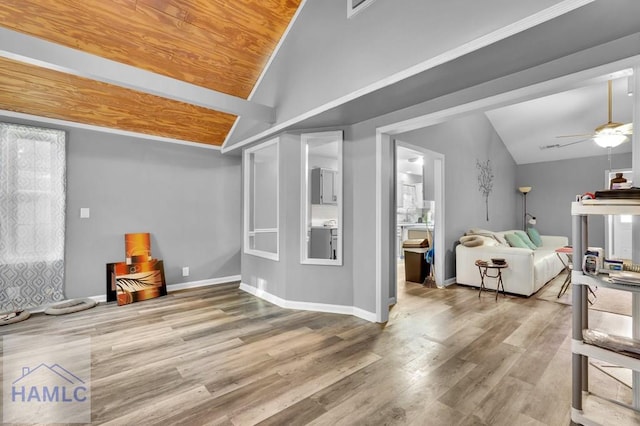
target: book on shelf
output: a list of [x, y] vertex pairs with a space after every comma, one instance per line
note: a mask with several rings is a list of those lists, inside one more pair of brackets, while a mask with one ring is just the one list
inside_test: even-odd
[[633, 188], [605, 190], [595, 192], [595, 199], [640, 199], [640, 188], [631, 187]]

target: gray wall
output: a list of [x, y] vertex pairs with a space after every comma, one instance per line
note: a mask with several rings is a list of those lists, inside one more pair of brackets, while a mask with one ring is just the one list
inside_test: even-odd
[[[124, 261], [124, 233], [151, 232], [152, 255], [163, 260], [167, 284], [181, 283], [240, 275], [240, 158], [233, 156], [223, 156], [216, 150], [140, 139], [80, 129], [66, 129], [67, 133], [67, 193], [65, 255], [65, 296], [69, 298], [104, 295], [106, 284], [105, 263]], [[51, 125], [0, 117], [3, 121], [59, 128]], [[90, 207], [90, 219], [79, 219], [80, 207]], [[190, 266], [190, 277], [181, 277], [182, 266]]]
[[[516, 164], [499, 137], [484, 114], [479, 113], [396, 136], [397, 140], [426, 148], [444, 155], [445, 175], [445, 264], [445, 280], [455, 276], [455, 248], [457, 241], [469, 228], [478, 227], [494, 230], [506, 230], [515, 228], [514, 212], [518, 199], [515, 185], [516, 175]], [[492, 192], [489, 197], [489, 221], [486, 220], [485, 200], [478, 188], [476, 160], [484, 162], [490, 160], [495, 178]]]
[[[571, 239], [571, 224], [570, 203], [575, 200], [576, 195], [603, 189], [607, 189], [605, 174], [609, 167], [608, 155], [578, 159], [519, 165], [517, 171], [517, 186], [531, 186], [532, 190], [527, 196], [527, 210], [537, 218], [536, 228], [543, 234], [550, 235], [562, 235]], [[604, 218], [596, 215], [589, 218], [589, 241], [591, 246], [604, 247]], [[612, 169], [631, 168], [632, 154], [613, 154], [611, 165]], [[523, 207], [522, 196], [520, 196], [517, 210], [518, 214], [517, 222], [519, 227], [522, 226], [522, 211]]]
[[[352, 280], [353, 286], [353, 302], [355, 306], [370, 312], [375, 312], [376, 295], [375, 291], [376, 233], [376, 212], [375, 208], [376, 194], [376, 152], [374, 140], [375, 133], [368, 133], [369, 127], [352, 126], [345, 131], [344, 159], [345, 169], [345, 195], [345, 204], [344, 217], [352, 221], [345, 220], [345, 226], [347, 237], [352, 240], [351, 251], [345, 250], [345, 255], [350, 255], [353, 268]], [[391, 205], [394, 215], [396, 207]]]
[[[242, 253], [242, 282], [268, 292], [273, 295], [289, 301], [308, 302], [348, 306], [353, 306], [351, 239], [343, 236], [343, 266], [304, 265], [300, 263], [300, 237], [301, 185], [302, 181], [300, 160], [302, 146], [299, 134], [282, 134], [280, 138], [280, 168], [280, 208], [279, 212], [280, 222], [280, 247], [279, 262], [247, 254]], [[344, 216], [343, 221], [343, 233], [348, 234], [351, 224], [351, 219]], [[350, 184], [346, 175], [343, 184], [346, 200], [349, 196], [348, 188]]]
[[[406, 109], [345, 128], [344, 158], [344, 272], [351, 275], [351, 279], [341, 272], [334, 272], [334, 268], [299, 265], [299, 140], [295, 137], [289, 139], [282, 150], [287, 166], [281, 165], [281, 176], [286, 176], [286, 183], [281, 182], [281, 196], [285, 191], [290, 197], [280, 203], [286, 208], [281, 214], [281, 236], [283, 255], [279, 267], [267, 260], [243, 255], [243, 282], [257, 286], [266, 282], [274, 282], [274, 287], [266, 286], [271, 293], [290, 300], [308, 301], [336, 304], [349, 304], [369, 312], [375, 312], [376, 182], [376, 128], [414, 116], [413, 109]], [[458, 239], [470, 227], [480, 227], [497, 230], [515, 229], [521, 226], [521, 195], [517, 190], [517, 186], [530, 185], [535, 188], [530, 195], [529, 210], [537, 214], [542, 224], [545, 219], [536, 203], [535, 194], [539, 187], [557, 187], [556, 178], [545, 184], [530, 178], [523, 171], [530, 167], [538, 168], [544, 165], [530, 165], [518, 167], [484, 114], [476, 113], [430, 127], [398, 135], [397, 140], [426, 148], [445, 155], [445, 197], [446, 211], [445, 248], [445, 280], [455, 276], [454, 248]], [[482, 193], [478, 190], [476, 160], [485, 161], [491, 159], [495, 178], [494, 187], [489, 199], [489, 222], [485, 217], [485, 206]], [[535, 172], [542, 180], [554, 176], [567, 178], [572, 168], [561, 164], [553, 167], [554, 172], [542, 169]], [[586, 189], [571, 188], [567, 191], [569, 200], [576, 194], [598, 187], [603, 183], [586, 184]], [[595, 166], [578, 162], [586, 177]], [[294, 283], [296, 279], [312, 284], [286, 285], [278, 290], [276, 283]], [[541, 225], [540, 229], [543, 234], [565, 234]], [[602, 183], [606, 166], [602, 166], [594, 180]], [[613, 162], [615, 168], [628, 166], [616, 157]], [[385, 147], [382, 159], [392, 160]], [[324, 288], [319, 276], [326, 277], [324, 283], [331, 283]], [[389, 205], [390, 214], [395, 214], [395, 206]], [[352, 299], [344, 292], [352, 288]], [[551, 201], [554, 208], [563, 202]], [[576, 182], [586, 182], [585, 178], [576, 178]], [[561, 220], [571, 221], [568, 214]]]

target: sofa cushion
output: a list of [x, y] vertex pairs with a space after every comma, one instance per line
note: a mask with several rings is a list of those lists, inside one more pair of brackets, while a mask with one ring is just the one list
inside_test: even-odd
[[460, 243], [465, 246], [468, 247], [477, 247], [483, 245], [483, 241], [480, 236], [472, 235], [468, 235], [470, 236], [464, 236], [459, 239]]
[[530, 239], [528, 235], [523, 231], [515, 231], [515, 234], [522, 239], [522, 241], [526, 244], [529, 249], [535, 250], [537, 247]]
[[481, 235], [467, 235], [460, 238], [459, 241], [461, 244], [467, 247], [490, 246], [495, 246], [500, 245], [495, 238]]
[[529, 248], [520, 237], [516, 234], [504, 234], [505, 237], [511, 247], [523, 248], [527, 249]]
[[478, 235], [486, 237], [493, 238], [500, 245], [509, 246], [508, 242], [504, 238], [501, 234], [489, 230], [478, 228], [471, 228], [464, 234], [467, 236], [474, 235]]
[[528, 235], [533, 243], [538, 247], [540, 247], [544, 244], [542, 244], [542, 240], [539, 233], [536, 228], [529, 227], [527, 231]]

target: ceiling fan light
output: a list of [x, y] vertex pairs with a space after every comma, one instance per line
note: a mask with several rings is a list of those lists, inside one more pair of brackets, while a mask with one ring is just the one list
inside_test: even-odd
[[626, 136], [612, 129], [604, 129], [598, 133], [594, 138], [594, 140], [598, 146], [605, 148], [611, 148], [615, 147], [619, 145], [627, 140]]

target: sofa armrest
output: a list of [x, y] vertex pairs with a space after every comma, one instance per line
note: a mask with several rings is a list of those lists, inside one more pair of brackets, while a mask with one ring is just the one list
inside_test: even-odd
[[542, 245], [543, 247], [554, 248], [562, 247], [568, 245], [568, 238], [564, 236], [553, 236], [541, 235]]

